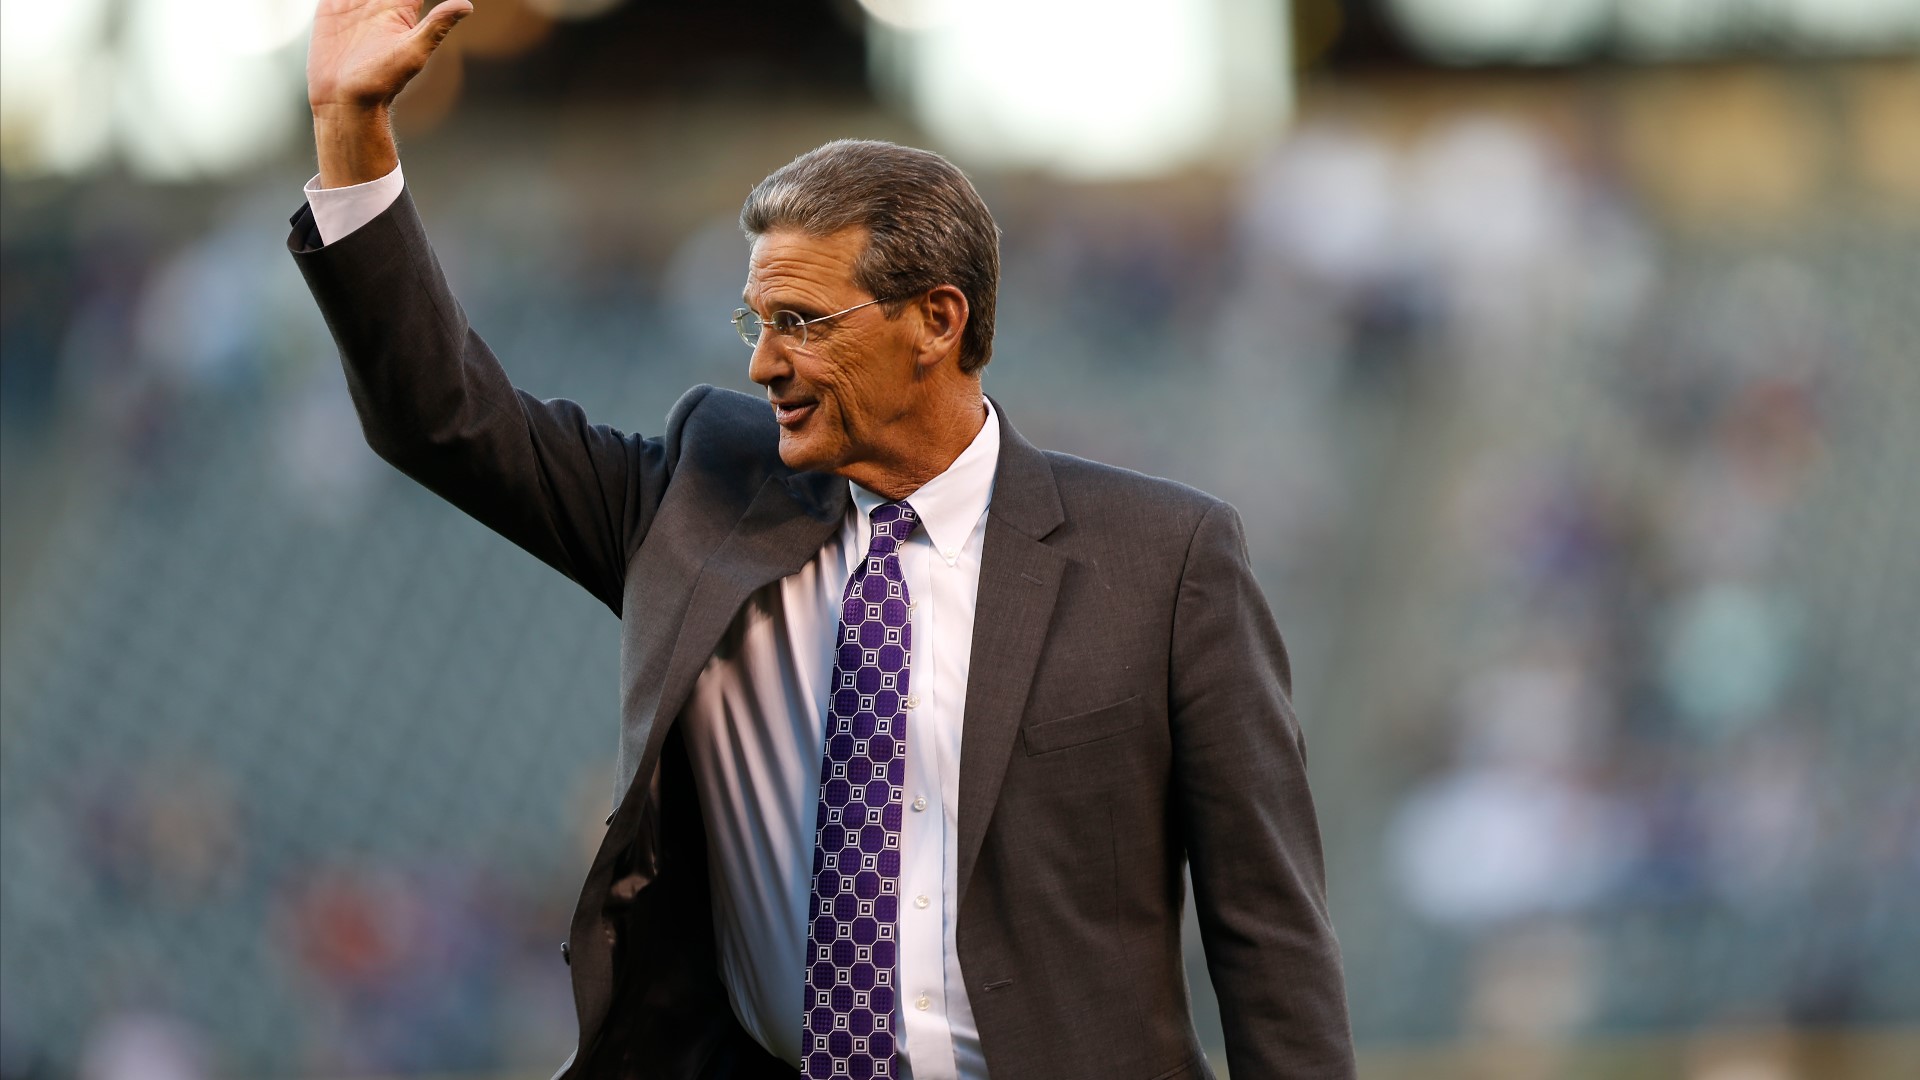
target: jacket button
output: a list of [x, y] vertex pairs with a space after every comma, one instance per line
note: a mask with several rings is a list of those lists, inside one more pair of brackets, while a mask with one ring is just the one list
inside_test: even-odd
[[570, 943], [564, 940], [560, 945], [560, 953], [564, 963], [570, 966]]
[[617, 811], [610, 811], [604, 820], [605, 825], [610, 825]]

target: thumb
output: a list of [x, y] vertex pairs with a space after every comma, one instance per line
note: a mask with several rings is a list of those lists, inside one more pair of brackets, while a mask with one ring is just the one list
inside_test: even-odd
[[471, 0], [444, 0], [429, 11], [409, 33], [409, 38], [424, 58], [436, 49], [456, 24], [474, 11]]

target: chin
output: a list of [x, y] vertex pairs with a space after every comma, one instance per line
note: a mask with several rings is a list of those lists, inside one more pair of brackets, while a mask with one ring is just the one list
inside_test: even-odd
[[783, 432], [779, 442], [779, 454], [784, 465], [796, 471], [830, 471], [834, 463], [832, 456], [826, 453], [813, 440]]

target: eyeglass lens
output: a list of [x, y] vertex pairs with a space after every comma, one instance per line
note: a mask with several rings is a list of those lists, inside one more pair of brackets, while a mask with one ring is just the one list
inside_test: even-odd
[[770, 326], [775, 332], [796, 338], [795, 344], [805, 344], [806, 322], [797, 313], [786, 310], [777, 311], [768, 319], [764, 320], [751, 310], [743, 308], [735, 311], [733, 322], [742, 340], [750, 347], [757, 346], [764, 329]]

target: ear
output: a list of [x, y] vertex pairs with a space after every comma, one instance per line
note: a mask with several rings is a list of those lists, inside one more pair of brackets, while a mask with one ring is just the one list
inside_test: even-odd
[[921, 369], [930, 369], [950, 357], [959, 357], [963, 333], [970, 316], [970, 308], [962, 291], [948, 283], [932, 288], [920, 301], [922, 314], [920, 343], [916, 360]]

